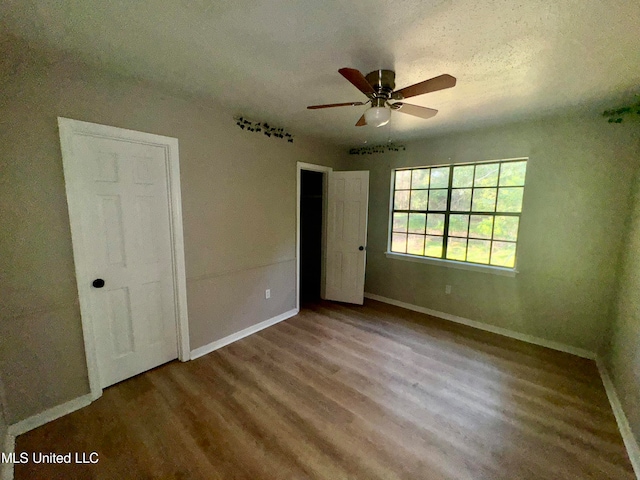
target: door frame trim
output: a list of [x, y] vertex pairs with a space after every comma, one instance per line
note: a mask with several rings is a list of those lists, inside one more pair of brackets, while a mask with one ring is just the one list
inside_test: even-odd
[[319, 172], [323, 173], [325, 180], [323, 186], [323, 203], [322, 236], [322, 254], [321, 277], [321, 298], [325, 299], [326, 277], [326, 247], [327, 225], [328, 197], [328, 192], [329, 176], [334, 168], [325, 166], [301, 162], [297, 162], [297, 184], [296, 217], [296, 308], [299, 312], [300, 306], [300, 213], [301, 191], [301, 171], [304, 170]]
[[186, 274], [184, 254], [178, 139], [99, 124], [58, 117], [58, 121], [62, 158], [72, 240], [73, 251], [88, 375], [92, 400], [96, 400], [103, 394], [98, 367], [95, 334], [88, 297], [91, 274], [88, 270], [88, 260], [82, 250], [83, 236], [81, 221], [81, 214], [87, 206], [82, 202], [76, 180], [78, 176], [77, 168], [78, 162], [74, 157], [72, 137], [78, 135], [126, 141], [165, 148], [168, 168], [167, 167], [170, 220], [170, 231], [174, 285], [178, 357], [180, 361], [188, 361], [190, 356], [186, 285]]

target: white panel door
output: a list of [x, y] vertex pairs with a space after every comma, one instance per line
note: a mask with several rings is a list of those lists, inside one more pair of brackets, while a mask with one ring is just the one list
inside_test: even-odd
[[72, 139], [76, 190], [82, 202], [81, 220], [83, 257], [88, 260], [87, 271], [92, 278], [83, 281], [91, 282], [88, 302], [93, 323], [100, 384], [103, 388], [177, 358], [176, 304], [172, 256], [166, 149], [160, 146], [88, 135], [74, 135]]
[[366, 254], [369, 177], [369, 171], [352, 171], [350, 172], [331, 172], [329, 176], [328, 205], [326, 299], [358, 304], [363, 304]]

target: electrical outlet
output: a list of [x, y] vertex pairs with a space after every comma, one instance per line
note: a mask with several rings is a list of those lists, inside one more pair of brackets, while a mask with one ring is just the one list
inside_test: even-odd
[[271, 293], [270, 289], [266, 289], [265, 292], [265, 297], [266, 299], [270, 299], [271, 295]]
[[445, 290], [445, 294], [451, 294], [452, 287], [450, 286], [452, 285], [446, 285]]

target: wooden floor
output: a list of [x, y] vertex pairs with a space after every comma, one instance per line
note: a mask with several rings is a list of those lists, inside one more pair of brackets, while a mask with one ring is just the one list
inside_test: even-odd
[[189, 363], [173, 362], [106, 389], [100, 399], [89, 406], [17, 438], [16, 452], [99, 452], [98, 465], [16, 464], [15, 479], [329, 479], [550, 479], [634, 479], [632, 469], [594, 362], [368, 300], [364, 307], [322, 303], [307, 307], [297, 316]]

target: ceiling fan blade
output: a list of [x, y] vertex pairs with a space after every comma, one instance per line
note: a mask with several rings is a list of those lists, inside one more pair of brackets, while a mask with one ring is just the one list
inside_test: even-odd
[[392, 98], [398, 99], [407, 98], [432, 92], [445, 89], [450, 88], [456, 85], [456, 78], [448, 74], [444, 74], [439, 76], [404, 88], [392, 93]]
[[356, 124], [356, 126], [365, 126], [366, 124], [366, 122], [364, 114], [360, 117], [360, 118]]
[[357, 88], [366, 95], [375, 93], [374, 89], [369, 83], [361, 72], [356, 69], [348, 68], [339, 68], [339, 73]]
[[430, 118], [434, 116], [438, 113], [438, 110], [420, 106], [398, 102], [393, 105], [393, 109], [403, 113], [426, 119]]
[[365, 105], [365, 102], [348, 102], [348, 103], [326, 104], [322, 105], [318, 105], [308, 106], [307, 109], [319, 109], [336, 107], [349, 106], [358, 106]]

